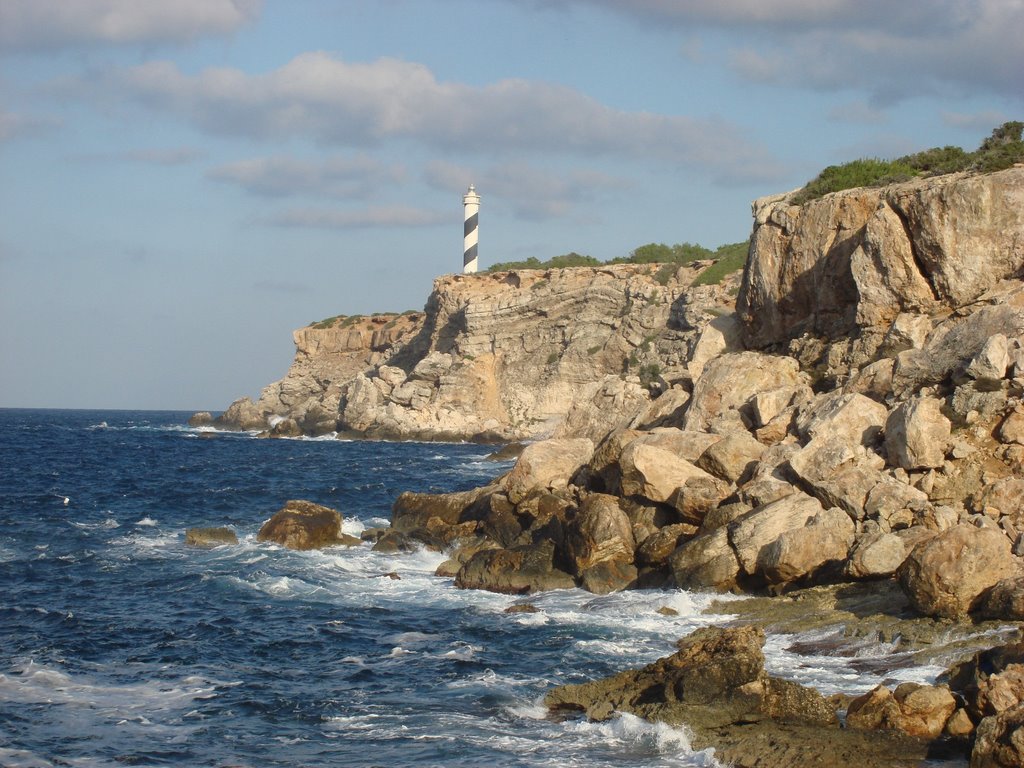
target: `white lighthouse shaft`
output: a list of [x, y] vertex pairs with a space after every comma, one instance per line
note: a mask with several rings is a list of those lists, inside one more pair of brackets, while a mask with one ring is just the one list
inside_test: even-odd
[[463, 199], [464, 209], [464, 251], [463, 272], [468, 274], [478, 272], [478, 218], [480, 202], [480, 197], [476, 192], [474, 187], [471, 183]]

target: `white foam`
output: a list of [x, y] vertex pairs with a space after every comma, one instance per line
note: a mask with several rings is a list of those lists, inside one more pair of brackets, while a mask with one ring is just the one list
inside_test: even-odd
[[146, 527], [154, 527], [158, 525], [158, 521], [154, 519], [147, 516], [135, 522], [135, 526]]
[[[143, 714], [176, 709], [193, 701], [212, 698], [217, 684], [204, 678], [189, 676], [175, 681], [153, 680], [137, 684], [118, 684], [98, 682], [84, 675], [72, 675], [59, 669], [29, 662], [8, 674], [0, 673], [0, 700], [28, 704], [62, 704], [117, 713], [121, 719], [133, 719]], [[139, 676], [145, 679], [151, 672], [147, 670]]]
[[41, 758], [25, 750], [9, 749], [0, 747], [0, 765], [10, 768], [53, 768], [53, 763], [47, 760]]

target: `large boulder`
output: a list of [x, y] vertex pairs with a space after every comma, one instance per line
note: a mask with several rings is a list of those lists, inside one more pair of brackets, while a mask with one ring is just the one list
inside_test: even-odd
[[532, 492], [546, 489], [565, 488], [577, 472], [590, 461], [594, 452], [594, 444], [589, 438], [567, 438], [547, 440], [530, 444], [523, 451], [506, 480], [506, 493], [513, 504], [517, 504]]
[[724, 592], [734, 588], [741, 573], [740, 566], [735, 552], [730, 545], [728, 529], [725, 525], [713, 530], [702, 533], [679, 546], [668, 559], [673, 580], [678, 587], [691, 590], [710, 589]]
[[709, 361], [695, 385], [686, 416], [685, 427], [689, 430], [708, 431], [715, 421], [730, 411], [738, 411], [760, 392], [785, 387], [794, 387], [804, 383], [797, 361], [790, 357], [764, 354], [753, 352], [725, 353]]
[[801, 410], [796, 420], [798, 434], [807, 439], [826, 437], [843, 441], [853, 445], [871, 446], [877, 439], [886, 421], [887, 410], [883, 405], [861, 394], [835, 392], [819, 396], [810, 404]]
[[714, 506], [729, 493], [729, 485], [667, 449], [648, 442], [637, 440], [627, 446], [620, 457], [621, 491], [624, 496], [638, 496], [653, 502], [670, 503], [677, 507], [686, 518], [698, 522], [706, 511]]
[[946, 618], [963, 618], [977, 606], [984, 592], [1001, 580], [1019, 574], [1021, 570], [1019, 559], [1012, 554], [1009, 541], [1001, 531], [960, 524], [941, 532], [933, 538], [918, 545], [907, 559], [900, 571], [901, 584], [912, 604], [920, 613]]
[[942, 467], [945, 460], [946, 449], [951, 433], [951, 422], [941, 411], [941, 401], [931, 397], [918, 397], [902, 403], [889, 416], [885, 423], [885, 445], [889, 463], [907, 470], [915, 470]]
[[754, 466], [764, 453], [767, 448], [755, 439], [747, 432], [728, 435], [705, 450], [697, 461], [698, 467], [729, 483], [736, 483], [753, 470]]
[[511, 549], [484, 550], [476, 553], [459, 570], [455, 578], [455, 586], [464, 589], [478, 589], [509, 594], [525, 594], [556, 589], [567, 589], [575, 587], [574, 577], [554, 566], [555, 548], [553, 541], [543, 541], [536, 544], [519, 546]]
[[290, 500], [261, 527], [257, 535], [257, 542], [273, 542], [290, 549], [299, 550], [309, 550], [338, 545], [352, 546], [360, 543], [360, 539], [341, 533], [342, 515], [336, 510], [304, 500]]
[[258, 430], [265, 429], [268, 425], [268, 414], [248, 397], [243, 397], [232, 402], [228, 408], [213, 421], [214, 425], [223, 429], [242, 430]]
[[762, 553], [781, 536], [788, 531], [795, 530], [803, 527], [823, 511], [818, 500], [799, 492], [752, 510], [728, 525], [729, 537], [741, 568], [748, 575], [758, 574], [762, 561]]
[[832, 577], [839, 576], [855, 537], [855, 525], [847, 513], [836, 507], [817, 513], [805, 526], [785, 531], [763, 549], [758, 558], [758, 568], [770, 584], [787, 584], [810, 578], [823, 571], [831, 569]]
[[577, 575], [602, 562], [611, 561], [631, 563], [634, 557], [635, 542], [630, 521], [615, 497], [602, 494], [593, 494], [585, 499], [574, 517], [568, 525], [569, 529], [565, 537], [567, 557]]

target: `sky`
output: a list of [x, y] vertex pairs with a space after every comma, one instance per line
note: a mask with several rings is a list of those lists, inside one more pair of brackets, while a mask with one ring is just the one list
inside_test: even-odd
[[284, 376], [294, 353], [290, 331], [329, 316], [422, 309], [436, 277], [462, 270], [462, 196], [472, 182], [480, 195], [480, 268], [497, 262], [580, 252], [605, 261], [652, 242], [717, 245], [745, 240], [751, 231], [750, 201], [801, 186], [825, 166], [860, 157], [891, 157], [949, 143], [972, 150], [1003, 121], [1024, 119], [1024, 0], [349, 0], [0, 0], [0, 407], [220, 409]]

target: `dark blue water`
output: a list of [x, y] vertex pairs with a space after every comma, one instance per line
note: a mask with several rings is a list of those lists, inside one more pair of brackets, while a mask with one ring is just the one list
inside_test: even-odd
[[[366, 546], [299, 553], [255, 542], [255, 532], [288, 498], [306, 499], [341, 510], [348, 533], [386, 524], [393, 499], [403, 490], [448, 491], [478, 486], [509, 467], [484, 460], [489, 448], [467, 445], [257, 439], [250, 435], [203, 433], [187, 428], [185, 413], [0, 410], [0, 766], [247, 766], [708, 765], [711, 757], [690, 752], [682, 732], [625, 717], [603, 725], [549, 722], [538, 700], [552, 684], [599, 676], [668, 653], [675, 639], [707, 620], [699, 612], [708, 599], [678, 593], [632, 593], [598, 598], [575, 589], [536, 597], [537, 614], [504, 614], [516, 598], [454, 589], [450, 580], [433, 576], [442, 554], [380, 555]], [[200, 551], [183, 545], [186, 527], [224, 525], [237, 531], [240, 545]], [[677, 618], [656, 613], [665, 604], [679, 611]]]

